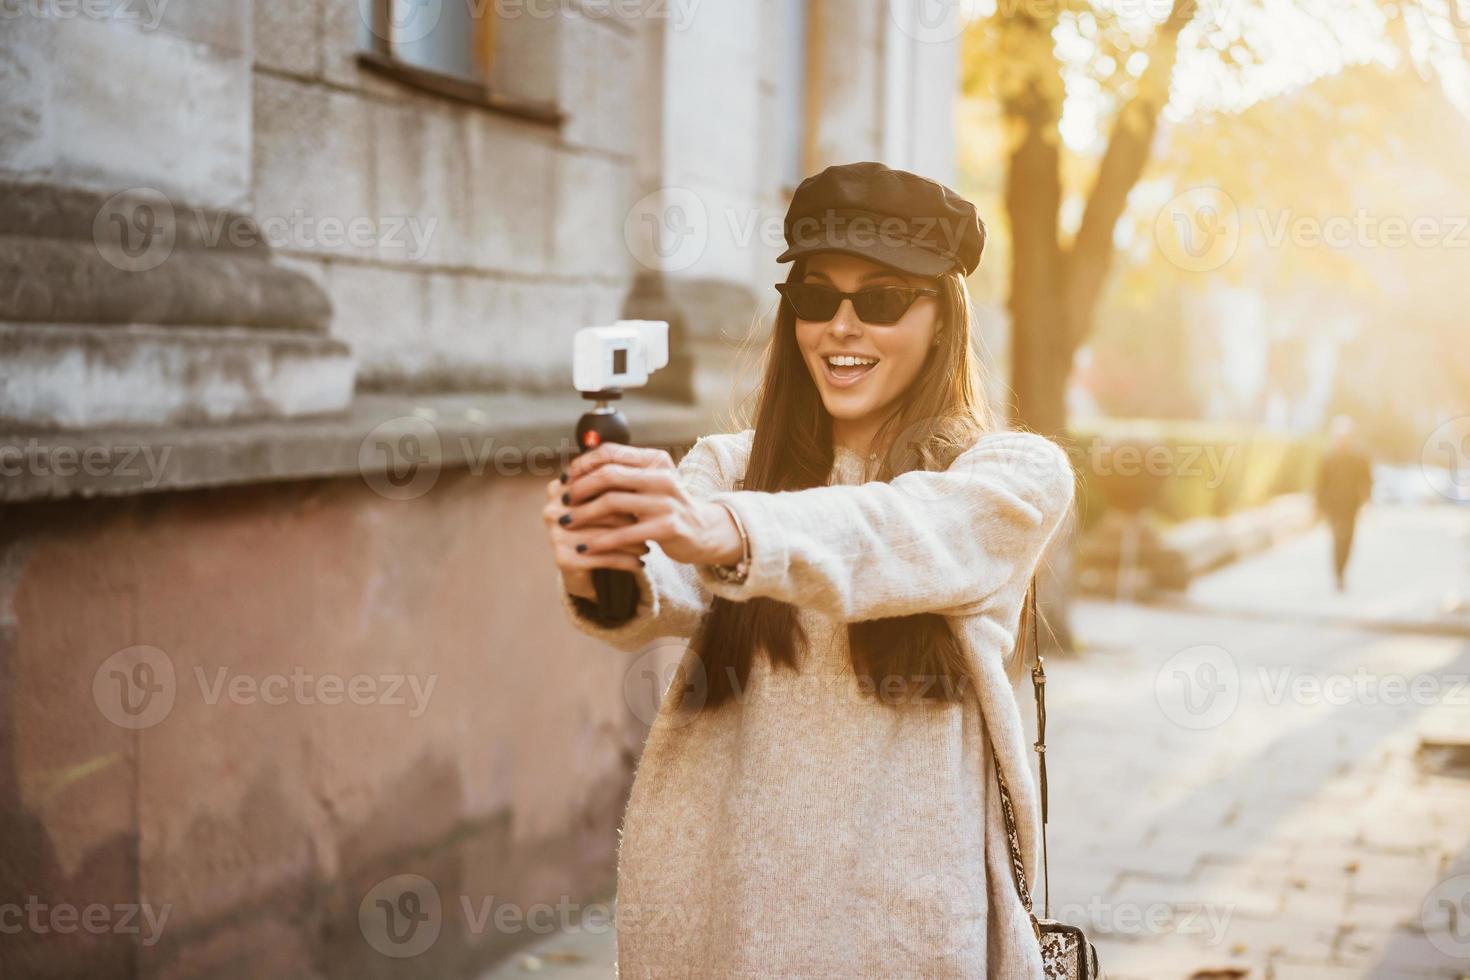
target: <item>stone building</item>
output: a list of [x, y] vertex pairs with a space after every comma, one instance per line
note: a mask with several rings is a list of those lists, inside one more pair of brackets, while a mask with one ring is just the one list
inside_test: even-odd
[[0, 938], [0, 975], [112, 977], [465, 976], [545, 931], [527, 911], [550, 908], [556, 925], [610, 894], [619, 818], [648, 715], [648, 668], [670, 658], [656, 649], [637, 662], [578, 636], [562, 621], [538, 512], [583, 403], [570, 390], [569, 339], [580, 326], [651, 315], [674, 324], [674, 362], [626, 406], [642, 441], [677, 448], [720, 426], [756, 361], [740, 351], [771, 310], [782, 212], [800, 177], [831, 163], [873, 158], [950, 180], [957, 37], [952, 4], [873, 0], [26, 0], [0, 7], [0, 848], [0, 912], [24, 910], [26, 927]]

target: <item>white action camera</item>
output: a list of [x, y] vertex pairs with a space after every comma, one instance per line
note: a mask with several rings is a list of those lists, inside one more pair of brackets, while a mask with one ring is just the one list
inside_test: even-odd
[[653, 372], [667, 365], [669, 356], [668, 340], [669, 324], [663, 321], [621, 320], [610, 326], [582, 328], [574, 335], [573, 366], [573, 381], [576, 389], [585, 393], [592, 393], [644, 386]]

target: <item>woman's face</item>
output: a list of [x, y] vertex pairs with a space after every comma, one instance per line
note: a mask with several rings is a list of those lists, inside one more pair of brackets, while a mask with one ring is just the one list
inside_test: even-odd
[[[821, 322], [796, 319], [796, 335], [799, 348], [818, 389], [824, 405], [835, 421], [864, 428], [881, 423], [917, 376], [932, 348], [938, 325], [938, 307], [936, 297], [919, 296], [899, 321], [890, 325], [867, 324], [857, 318], [851, 300], [844, 300], [832, 320]], [[934, 287], [934, 281], [906, 274], [863, 258], [839, 253], [819, 253], [808, 258], [802, 283], [824, 285], [846, 293], [879, 286]]]

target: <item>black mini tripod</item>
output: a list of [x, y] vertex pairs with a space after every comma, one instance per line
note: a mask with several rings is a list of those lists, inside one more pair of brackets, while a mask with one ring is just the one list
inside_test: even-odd
[[[622, 389], [608, 388], [593, 392], [583, 392], [583, 397], [596, 402], [594, 407], [580, 417], [576, 427], [576, 440], [580, 452], [590, 451], [605, 443], [628, 444], [632, 437], [626, 415], [608, 403], [622, 397]], [[593, 581], [597, 596], [597, 609], [599, 618], [608, 622], [628, 621], [635, 614], [639, 595], [636, 578], [631, 572], [619, 569], [598, 568], [593, 570]]]

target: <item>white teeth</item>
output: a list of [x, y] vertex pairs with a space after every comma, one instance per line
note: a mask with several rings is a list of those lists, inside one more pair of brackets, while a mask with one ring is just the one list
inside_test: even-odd
[[876, 364], [878, 359], [872, 358], [848, 355], [835, 355], [825, 358], [831, 366], [864, 366]]

